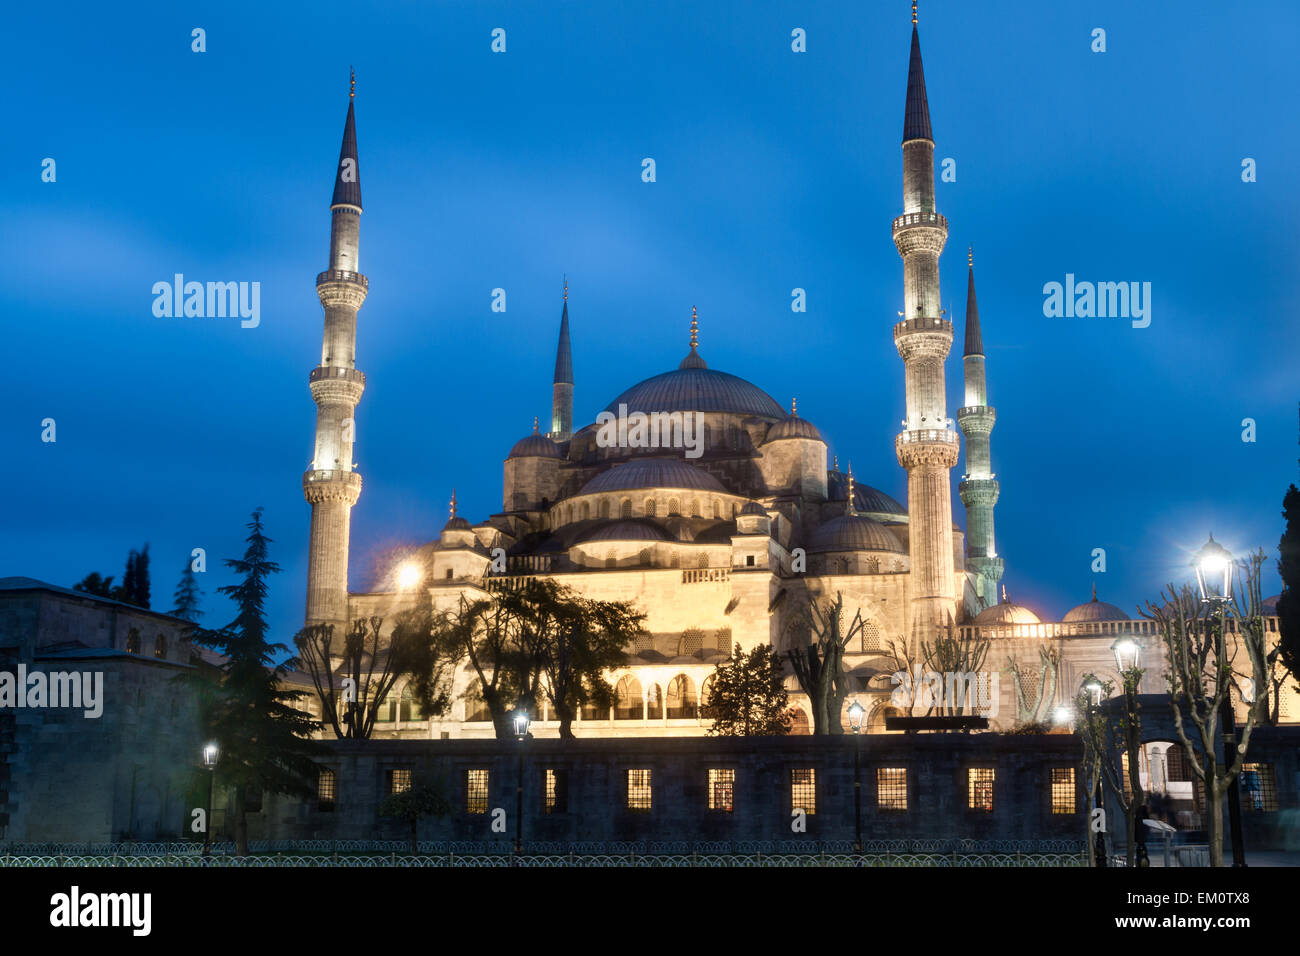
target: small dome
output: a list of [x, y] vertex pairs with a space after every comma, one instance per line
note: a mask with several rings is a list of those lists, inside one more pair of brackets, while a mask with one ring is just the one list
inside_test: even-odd
[[1063, 621], [1068, 623], [1114, 621], [1126, 621], [1132, 619], [1123, 610], [1116, 606], [1109, 603], [1098, 601], [1095, 585], [1091, 601], [1074, 607], [1064, 615]]
[[660, 528], [649, 521], [621, 520], [600, 527], [580, 540], [584, 542], [605, 541], [669, 541], [669, 536]]
[[761, 505], [754, 501], [750, 501], [738, 512], [742, 515], [754, 515], [767, 517], [767, 511]]
[[812, 534], [808, 550], [812, 552], [853, 551], [879, 551], [906, 554], [906, 550], [894, 535], [874, 519], [858, 514], [850, 514], [836, 517], [817, 528]]
[[632, 461], [617, 465], [593, 477], [578, 494], [587, 494], [628, 490], [659, 488], [726, 492], [718, 479], [708, 472], [677, 459], [648, 459]]
[[766, 436], [765, 443], [785, 439], [804, 439], [820, 441], [824, 441], [817, 428], [811, 422], [792, 414], [782, 419], [771, 428]]
[[473, 527], [467, 519], [459, 516], [452, 516], [449, 520], [443, 527], [443, 531], [452, 530], [459, 530], [472, 531]]
[[974, 623], [980, 625], [1031, 624], [1041, 623], [1039, 617], [1030, 609], [1010, 603], [1005, 597], [1005, 590], [1004, 597], [1001, 603], [985, 609], [976, 616]]
[[507, 458], [535, 457], [561, 459], [563, 455], [558, 445], [550, 439], [535, 430], [514, 444]]
[[[885, 492], [855, 481], [854, 486], [854, 510], [873, 516], [888, 516], [891, 521], [894, 517], [906, 519], [908, 510]], [[847, 475], [835, 469], [828, 470], [828, 499], [843, 501], [847, 495]]]

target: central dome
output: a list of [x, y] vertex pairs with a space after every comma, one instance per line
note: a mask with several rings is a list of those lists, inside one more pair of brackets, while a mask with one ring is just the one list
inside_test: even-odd
[[653, 488], [682, 489], [725, 492], [717, 478], [702, 469], [694, 467], [676, 459], [641, 459], [617, 465], [596, 475], [578, 493], [583, 494]]
[[775, 419], [783, 419], [787, 413], [772, 397], [756, 386], [736, 376], [710, 368], [688, 365], [647, 379], [633, 386], [620, 395], [607, 407], [607, 411], [617, 414], [619, 405], [626, 405], [628, 413], [681, 412], [692, 411], [729, 413]]

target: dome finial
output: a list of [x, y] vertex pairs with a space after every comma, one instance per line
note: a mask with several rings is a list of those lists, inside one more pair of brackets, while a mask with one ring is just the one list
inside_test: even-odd
[[1001, 586], [1002, 594], [1002, 603], [1009, 603], [1007, 596], [1005, 583]]
[[915, 25], [918, 23], [917, 12], [917, 0], [912, 0], [912, 24]]
[[973, 244], [968, 246], [968, 267], [973, 269]]
[[792, 397], [791, 415], [797, 417], [797, 397]]
[[457, 512], [457, 498], [455, 489], [454, 487], [450, 501], [450, 518], [455, 519]]
[[568, 284], [567, 281], [567, 274], [565, 274], [564, 279], [563, 300], [567, 303]]
[[355, 70], [350, 66], [350, 91], [349, 96], [351, 100], [355, 97]]
[[833, 471], [837, 472], [839, 471], [838, 464], [838, 458], [837, 454], [833, 456]]
[[696, 307], [692, 306], [692, 311], [690, 345], [692, 352], [698, 348], [698, 316]]
[[851, 462], [848, 464], [847, 485], [847, 514], [851, 515], [855, 514], [854, 503], [854, 488], [855, 486]]
[[533, 421], [533, 432], [537, 434], [539, 427], [539, 420], [538, 416], [534, 416]]
[[1095, 581], [1092, 586], [1092, 601], [1097, 602], [1098, 600], [1096, 584]]

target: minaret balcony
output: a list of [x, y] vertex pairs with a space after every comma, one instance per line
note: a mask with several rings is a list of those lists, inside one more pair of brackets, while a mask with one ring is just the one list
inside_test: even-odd
[[302, 481], [304, 494], [309, 503], [314, 504], [329, 500], [343, 500], [353, 505], [359, 498], [362, 482], [361, 476], [358, 472], [338, 469], [316, 469], [305, 471]]
[[896, 438], [896, 443], [900, 445], [918, 443], [937, 443], [955, 445], [959, 444], [959, 433], [953, 430], [944, 428], [945, 429], [915, 429], [902, 431]]
[[327, 270], [317, 275], [315, 285], [319, 286], [329, 283], [350, 283], [359, 285], [368, 290], [368, 280], [365, 275], [355, 272], [344, 270]]
[[996, 410], [993, 406], [983, 405], [975, 405], [973, 406], [964, 406], [957, 410], [956, 417], [959, 419], [963, 417], [988, 416], [996, 416]]
[[895, 218], [892, 224], [892, 232], [895, 236], [901, 230], [913, 227], [924, 226], [942, 229], [946, 234], [948, 227], [946, 217], [936, 212], [919, 212], [915, 213], [908, 213]]
[[900, 432], [896, 438], [896, 453], [901, 466], [909, 469], [919, 466], [932, 466], [951, 468], [956, 465], [959, 455], [959, 432], [947, 429], [914, 429]]
[[364, 386], [366, 382], [366, 375], [358, 369], [352, 368], [325, 366], [319, 366], [312, 369], [310, 373], [309, 383], [327, 380], [337, 380], [346, 381]]
[[946, 337], [951, 342], [953, 335], [953, 324], [948, 320], [938, 317], [916, 317], [895, 323], [893, 330], [895, 341], [902, 336], [921, 333], [936, 333]]

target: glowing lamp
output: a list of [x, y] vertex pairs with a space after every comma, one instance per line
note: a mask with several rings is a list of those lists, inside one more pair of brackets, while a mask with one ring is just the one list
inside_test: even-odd
[[513, 714], [514, 731], [517, 738], [522, 741], [527, 735], [530, 723], [530, 719], [526, 709], [521, 708]]
[[1118, 670], [1122, 673], [1139, 666], [1141, 648], [1138, 642], [1128, 637], [1121, 637], [1110, 646], [1115, 657]]
[[1090, 702], [1093, 707], [1098, 707], [1101, 703], [1103, 688], [1102, 684], [1094, 678], [1087, 681], [1084, 685], [1084, 689], [1088, 696]]
[[861, 704], [855, 699], [848, 708], [848, 715], [853, 733], [860, 733], [861, 728], [865, 711]]
[[409, 561], [402, 564], [398, 570], [398, 582], [400, 590], [410, 590], [418, 585], [422, 577], [422, 572], [418, 564], [413, 561]]
[[1053, 714], [1055, 722], [1060, 725], [1066, 725], [1070, 723], [1073, 715], [1071, 709], [1065, 706], [1060, 706], [1055, 709]]
[[1212, 538], [1212, 534], [1208, 541], [1197, 553], [1195, 564], [1195, 571], [1202, 601], [1206, 603], [1226, 603], [1231, 599], [1232, 569], [1233, 565], [1231, 553]]
[[214, 741], [205, 745], [203, 749], [203, 763], [206, 769], [214, 769], [218, 760], [219, 754], [219, 750], [218, 746]]

